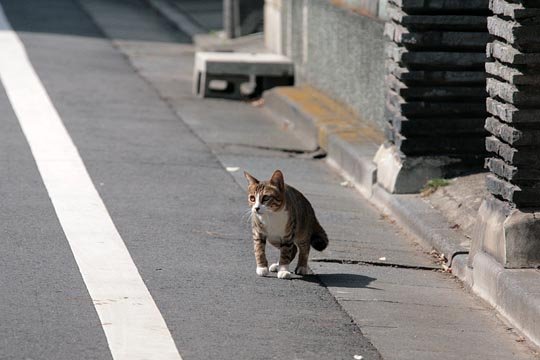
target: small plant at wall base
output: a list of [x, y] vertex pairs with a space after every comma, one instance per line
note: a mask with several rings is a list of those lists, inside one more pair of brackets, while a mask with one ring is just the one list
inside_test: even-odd
[[447, 186], [450, 184], [450, 180], [440, 178], [436, 178], [434, 179], [430, 179], [424, 186], [421, 191], [421, 196], [428, 196], [436, 191], [438, 188]]

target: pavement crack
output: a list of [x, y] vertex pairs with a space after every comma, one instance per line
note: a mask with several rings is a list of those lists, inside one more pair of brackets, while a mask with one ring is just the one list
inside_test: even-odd
[[353, 302], [377, 302], [395, 304], [405, 304], [399, 301], [386, 300], [374, 299], [353, 299], [341, 298], [337, 298], [338, 301]]
[[460, 309], [470, 311], [487, 311], [487, 309], [480, 308], [474, 307], [466, 307], [452, 306], [439, 304], [435, 304], [412, 302], [406, 302], [393, 300], [375, 299], [357, 299], [341, 298], [337, 298], [338, 301], [349, 302], [383, 303], [394, 304], [398, 304], [410, 306], [428, 307], [432, 308], [451, 309]]
[[383, 267], [390, 267], [394, 268], [407, 269], [427, 271], [445, 271], [442, 267], [438, 266], [412, 265], [400, 264], [383, 262], [375, 261], [355, 260], [341, 259], [312, 259], [313, 262], [329, 263], [353, 265], [365, 265]]
[[223, 149], [230, 148], [257, 149], [258, 150], [285, 154], [290, 157], [294, 157], [312, 159], [322, 159], [326, 157], [326, 153], [323, 149], [319, 148], [312, 150], [306, 150], [298, 149], [267, 146], [250, 144], [219, 143], [217, 143], [212, 145], [214, 145]]

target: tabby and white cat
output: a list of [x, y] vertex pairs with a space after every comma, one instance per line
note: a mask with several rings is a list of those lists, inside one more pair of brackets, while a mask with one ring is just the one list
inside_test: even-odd
[[[254, 251], [257, 265], [256, 272], [259, 276], [265, 276], [272, 272], [277, 272], [277, 277], [283, 279], [291, 279], [291, 274], [288, 268], [298, 250], [299, 256], [295, 274], [306, 275], [311, 273], [308, 267], [308, 261], [310, 246], [319, 251], [323, 251], [328, 246], [328, 238], [326, 233], [319, 223], [311, 205], [301, 192], [284, 183], [284, 178], [281, 170], [276, 170], [269, 181], [260, 181], [248, 173], [243, 172], [248, 182], [248, 201], [251, 208], [252, 230], [254, 245]], [[265, 246], [267, 241], [280, 250], [280, 261], [269, 266], [265, 253]]]

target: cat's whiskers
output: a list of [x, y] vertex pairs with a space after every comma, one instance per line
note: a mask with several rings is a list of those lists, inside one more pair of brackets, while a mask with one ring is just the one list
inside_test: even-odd
[[244, 221], [248, 223], [249, 224], [251, 224], [253, 213], [250, 207], [242, 216], [242, 220], [244, 223]]

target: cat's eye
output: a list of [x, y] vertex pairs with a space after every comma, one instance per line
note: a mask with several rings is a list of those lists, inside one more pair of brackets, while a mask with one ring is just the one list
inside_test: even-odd
[[251, 195], [249, 197], [249, 201], [251, 202], [255, 202], [255, 196]]
[[262, 198], [262, 202], [264, 203], [268, 201], [270, 197], [266, 195], [265, 194]]

